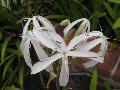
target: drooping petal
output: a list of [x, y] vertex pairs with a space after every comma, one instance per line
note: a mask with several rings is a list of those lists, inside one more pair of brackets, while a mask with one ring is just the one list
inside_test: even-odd
[[88, 21], [86, 18], [81, 18], [83, 19], [79, 19], [73, 22], [67, 26], [64, 30], [64, 36], [66, 36], [69, 31], [70, 31], [72, 27], [78, 23], [83, 21], [83, 22], [87, 20]]
[[75, 34], [75, 36], [79, 35], [79, 34], [87, 32], [88, 34], [90, 31], [90, 21], [86, 19], [86, 20], [83, 21], [77, 30]]
[[35, 74], [41, 71], [46, 68], [54, 62], [59, 59], [62, 58], [63, 55], [61, 53], [57, 53], [59, 54], [56, 54], [52, 56], [47, 58], [48, 59], [43, 60], [43, 62], [38, 62], [33, 65], [31, 69], [31, 74]]
[[31, 21], [31, 19], [28, 19], [28, 20], [24, 27], [23, 28], [22, 39], [25, 39], [27, 34], [28, 34], [28, 27]]
[[89, 33], [88, 32], [89, 37], [97, 36], [100, 37], [104, 37], [103, 33], [99, 31], [93, 31]]
[[33, 38], [37, 38], [35, 39], [39, 41], [38, 42], [42, 43], [42, 44], [51, 49], [56, 51], [57, 49], [59, 52], [60, 47], [56, 44], [55, 43], [52, 39], [50, 39], [43, 35], [40, 31], [36, 30], [32, 30], [34, 31], [29, 33]]
[[104, 57], [101, 57], [99, 53], [98, 52], [99, 56], [96, 58], [89, 58], [89, 59], [100, 62], [101, 63], [103, 63], [104, 59]]
[[[82, 57], [92, 58], [98, 58], [99, 56], [99, 54], [93, 52], [87, 51], [68, 51], [67, 54], [67, 56]], [[96, 61], [100, 62], [102, 61], [100, 61], [96, 59], [95, 59]]]
[[41, 26], [40, 25], [38, 21], [36, 16], [33, 16], [32, 18], [33, 24], [33, 28], [39, 30], [41, 30], [45, 28]]
[[70, 42], [67, 47], [67, 50], [70, 50], [76, 45], [82, 41], [86, 40], [87, 39], [95, 36], [96, 37], [101, 37], [105, 38], [105, 37], [102, 32], [98, 31], [92, 31], [94, 32], [80, 34], [80, 35], [73, 38]]
[[90, 68], [95, 66], [98, 62], [97, 61], [89, 60], [91, 61], [86, 61], [88, 62], [81, 64], [84, 65], [85, 68]]
[[50, 21], [45, 18], [41, 16], [37, 16], [38, 20], [42, 23], [43, 26], [47, 28], [47, 30], [52, 31], [56, 32], [55, 31], [55, 28], [54, 27], [51, 23]]
[[108, 47], [108, 42], [106, 38], [104, 37], [103, 36], [101, 43], [100, 51], [99, 52], [100, 56], [104, 57], [105, 54]]
[[[40, 61], [42, 61], [46, 59], [47, 57], [48, 59], [48, 55], [45, 53], [44, 49], [40, 46], [40, 43], [35, 40], [33, 39], [35, 38], [31, 38], [31, 42], [33, 45], [37, 55]], [[45, 69], [48, 73], [49, 72], [53, 71], [53, 67], [54, 66], [50, 65]]]
[[29, 52], [30, 44], [30, 40], [28, 36], [28, 27], [31, 21], [31, 19], [28, 19], [28, 20], [24, 27], [23, 27], [22, 40], [20, 46], [20, 48], [24, 56], [26, 64], [31, 68], [32, 66], [31, 60]]
[[31, 42], [33, 46], [38, 57], [40, 61], [42, 61], [46, 58], [48, 58], [48, 56], [45, 52], [41, 46], [39, 42], [35, 41], [34, 38], [31, 38]]
[[86, 40], [86, 38], [87, 40], [89, 36], [85, 35], [87, 34], [85, 33], [78, 36], [75, 36], [70, 42], [67, 47], [67, 51], [68, 50], [74, 49], [72, 48], [76, 46], [74, 45], [76, 45], [82, 41]]
[[99, 44], [100, 42], [101, 44], [102, 38], [98, 38], [96, 39], [95, 39], [91, 41], [90, 42], [85, 44], [85, 45], [80, 46], [75, 50], [80, 50], [78, 51], [83, 50], [87, 51], [93, 48]]
[[66, 46], [66, 44], [64, 40], [60, 35], [55, 32], [46, 32], [49, 36], [49, 37], [55, 41], [61, 48], [65, 48]]
[[27, 65], [31, 68], [32, 66], [30, 55], [29, 51], [30, 45], [30, 39], [28, 39], [30, 38], [26, 39], [25, 43], [24, 41], [21, 42], [20, 47], [21, 50], [24, 56], [25, 61]]
[[66, 86], [68, 82], [69, 78], [69, 72], [68, 59], [67, 57], [63, 57], [62, 59], [62, 63], [60, 75], [59, 80], [60, 86]]

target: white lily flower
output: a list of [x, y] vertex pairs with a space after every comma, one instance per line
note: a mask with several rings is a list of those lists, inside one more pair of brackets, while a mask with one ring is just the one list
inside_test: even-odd
[[[67, 83], [69, 78], [69, 73], [68, 62], [68, 58], [69, 56], [80, 57], [85, 57], [89, 58], [98, 62], [102, 62], [101, 63], [104, 61], [100, 60], [100, 57], [98, 53], [95, 53], [88, 50], [82, 50], [82, 49], [78, 51], [79, 50], [75, 49], [75, 46], [79, 43], [85, 40], [87, 39], [85, 38], [89, 38], [91, 37], [89, 34], [89, 36], [85, 33], [81, 34], [79, 36], [75, 36], [67, 46], [64, 42], [63, 43], [62, 37], [59, 41], [63, 44], [64, 44], [66, 45], [62, 45], [66, 47], [60, 47], [60, 48], [58, 51], [56, 48], [56, 50], [58, 53], [46, 59], [42, 62], [37, 62], [37, 63], [33, 65], [31, 74], [35, 74], [41, 71], [50, 65], [54, 62], [60, 59], [62, 59], [62, 65], [60, 75], [59, 81], [61, 86], [66, 86]], [[72, 23], [71, 23], [69, 27], [69, 24], [67, 28], [71, 29], [74, 25], [74, 23], [76, 24], [76, 22], [74, 22]], [[61, 45], [59, 44], [58, 44], [59, 46]], [[69, 31], [68, 29], [67, 31]], [[73, 50], [74, 49], [76, 50]]]
[[[56, 33], [54, 28], [50, 22], [46, 19], [40, 16], [34, 16], [34, 17], [29, 19], [24, 28], [22, 40], [21, 45], [21, 49], [23, 53], [25, 60], [28, 66], [31, 67], [31, 74], [35, 74], [39, 72], [48, 67], [54, 62], [61, 59], [62, 60], [62, 64], [61, 69], [59, 81], [60, 82], [60, 86], [66, 86], [69, 78], [69, 73], [68, 60], [69, 56], [76, 57], [85, 57], [95, 61], [91, 61], [90, 60], [91, 64], [87, 63], [84, 63], [84, 66], [87, 67], [86, 65], [88, 65], [90, 67], [95, 65], [96, 63], [93, 62], [103, 62], [103, 55], [105, 54], [107, 43], [106, 39], [101, 32], [96, 31], [92, 32], [90, 32], [90, 24], [88, 20], [84, 18], [80, 19], [77, 20], [68, 25], [64, 30], [64, 35], [66, 36], [67, 34], [73, 26], [80, 22], [82, 22], [81, 25], [78, 30], [81, 28], [83, 29], [81, 34], [77, 36], [73, 37], [73, 38], [68, 45], [65, 42], [61, 36]], [[37, 54], [40, 60], [40, 61], [32, 65], [31, 60], [29, 54], [29, 48], [30, 42], [32, 43]], [[47, 56], [47, 55], [44, 51], [41, 46], [41, 44], [57, 52], [56, 54], [50, 57]], [[89, 50], [99, 44], [100, 43], [101, 43], [101, 47], [100, 52], [96, 53]], [[96, 39], [85, 44], [79, 44], [81, 43], [87, 39], [94, 36], [98, 37], [100, 37]], [[33, 21], [33, 29], [32, 31], [28, 31], [28, 26], [31, 20]], [[41, 27], [38, 21], [38, 19], [41, 23], [42, 25]], [[106, 46], [104, 46], [105, 44]]]

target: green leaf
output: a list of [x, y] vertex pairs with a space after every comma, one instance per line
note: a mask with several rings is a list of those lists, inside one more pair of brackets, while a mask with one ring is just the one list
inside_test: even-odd
[[115, 29], [120, 28], [120, 17], [114, 22], [116, 23], [114, 23], [112, 28]]
[[3, 72], [3, 80], [5, 76], [8, 69], [10, 65], [14, 59], [16, 57], [14, 57], [10, 59], [5, 65]]
[[108, 0], [108, 1], [113, 3], [120, 4], [120, 0]]
[[12, 12], [0, 6], [0, 22], [2, 22], [3, 23], [11, 26], [11, 25], [16, 27], [16, 19], [12, 13]]
[[92, 79], [91, 81], [90, 90], [98, 90], [96, 89], [97, 87], [97, 68], [95, 68], [93, 72]]
[[106, 80], [104, 83], [104, 85], [106, 90], [112, 90], [112, 89], [110, 85]]
[[[19, 84], [22, 89], [23, 89], [23, 85], [24, 75], [24, 62], [22, 60], [21, 63], [19, 73]], [[19, 57], [19, 59], [20, 59], [20, 58]]]
[[109, 50], [111, 51], [120, 45], [116, 42], [111, 42], [109, 46]]
[[66, 86], [62, 86], [62, 90], [68, 90]]
[[117, 18], [117, 14], [112, 8], [109, 4], [109, 3], [104, 1], [103, 4], [107, 10], [110, 16], [115, 20]]
[[46, 16], [47, 19], [74, 19], [70, 17], [69, 16], [61, 15], [53, 15], [55, 14]]
[[60, 5], [56, 2], [55, 1], [55, 5], [64, 16], [64, 11], [61, 6], [62, 5]]
[[8, 37], [4, 40], [4, 41], [2, 45], [1, 56], [1, 61], [2, 59], [1, 64], [4, 62], [5, 52], [8, 45], [9, 40], [10, 42], [11, 36], [10, 36]]
[[5, 89], [3, 90], [21, 90], [21, 89], [14, 87], [5, 87]]
[[[77, 18], [81, 17], [80, 11], [77, 6], [75, 2], [72, 0], [68, 0], [69, 5], [71, 14], [72, 17], [76, 17]], [[80, 12], [77, 12], [78, 11]]]
[[2, 31], [0, 31], [0, 39], [2, 39]]
[[87, 7], [79, 1], [77, 0], [72, 0], [75, 2], [79, 4], [84, 10], [85, 11], [90, 15], [91, 15], [91, 14]]

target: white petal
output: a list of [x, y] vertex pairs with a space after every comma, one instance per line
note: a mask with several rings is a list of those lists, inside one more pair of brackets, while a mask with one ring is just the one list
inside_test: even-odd
[[84, 67], [86, 68], [90, 68], [95, 66], [98, 62], [96, 61], [91, 60], [85, 63], [83, 63]]
[[41, 26], [40, 25], [36, 17], [37, 16], [34, 16], [32, 17], [34, 29], [40, 30], [45, 29]]
[[[71, 56], [80, 57], [84, 57], [91, 58], [95, 58], [99, 57], [99, 54], [93, 52], [87, 51], [68, 51], [67, 54], [67, 56]], [[98, 60], [98, 62], [99, 62], [99, 61]]]
[[[44, 59], [48, 58], [48, 56], [45, 52], [43, 48], [41, 47], [39, 42], [36, 42], [32, 37], [31, 42], [33, 45], [39, 59], [41, 61], [46, 60]], [[52, 65], [50, 65], [45, 69], [48, 73], [49, 72], [53, 71], [53, 69]]]
[[50, 73], [50, 72], [54, 72], [53, 69], [53, 68], [52, 64], [50, 65], [46, 68], [45, 69], [46, 71]]
[[99, 31], [93, 31], [89, 33], [88, 32], [89, 37], [96, 36], [103, 37], [103, 33]]
[[30, 39], [27, 39], [24, 43], [24, 41], [21, 42], [20, 47], [21, 50], [24, 56], [25, 61], [27, 65], [31, 68], [32, 66], [30, 55], [29, 51], [30, 43]]
[[102, 39], [100, 38], [96, 39], [93, 39], [95, 40], [88, 42], [90, 43], [87, 43], [84, 45], [78, 47], [77, 50], [87, 50], [85, 51], [92, 49], [93, 48], [100, 43], [101, 43]]
[[32, 37], [37, 38], [35, 39], [39, 41], [37, 42], [40, 42], [44, 45], [49, 48], [51, 48], [51, 49], [56, 51], [57, 49], [59, 52], [60, 47], [57, 45], [56, 44], [53, 40], [46, 37], [39, 31], [35, 30], [32, 30], [34, 31], [29, 33]]
[[105, 54], [108, 47], [108, 43], [106, 39], [107, 38], [102, 38], [101, 45], [100, 49], [99, 54], [104, 57]]
[[73, 26], [82, 21], [87, 21], [85, 20], [89, 21], [85, 18], [81, 18], [83, 19], [79, 19], [73, 22], [67, 26], [64, 30], [64, 36], [66, 36], [66, 34], [70, 31]]
[[96, 58], [89, 58], [89, 59], [100, 62], [101, 63], [103, 63], [104, 59], [104, 57], [99, 56]]
[[46, 68], [54, 62], [59, 59], [63, 56], [61, 53], [59, 53], [54, 55], [50, 57], [49, 57], [42, 62], [38, 62], [32, 66], [31, 70], [31, 74], [35, 74], [41, 71]]
[[59, 80], [60, 86], [66, 86], [68, 82], [69, 78], [69, 72], [68, 59], [67, 57], [63, 57], [62, 59], [62, 63], [60, 75]]
[[80, 36], [75, 36], [70, 42], [67, 47], [67, 50], [69, 50], [73, 49], [73, 47], [82, 41], [86, 40], [89, 36], [86, 35], [86, 33], [82, 34], [78, 35]]
[[75, 34], [75, 36], [79, 35], [81, 33], [85, 33], [85, 32], [89, 33], [90, 31], [90, 21], [86, 19], [86, 20], [83, 21], [77, 30]]
[[26, 36], [28, 32], [28, 27], [31, 21], [31, 19], [28, 19], [28, 20], [24, 27], [23, 28], [22, 38], [23, 40]]
[[66, 47], [66, 43], [65, 43], [63, 38], [58, 34], [55, 32], [45, 32], [48, 33], [49, 37], [55, 41], [61, 48], [65, 48]]
[[43, 26], [47, 28], [47, 30], [52, 31], [56, 32], [55, 31], [55, 28], [54, 27], [51, 23], [50, 21], [45, 18], [41, 16], [37, 16], [38, 20], [43, 24]]
[[42, 61], [46, 58], [48, 58], [48, 56], [40, 45], [40, 43], [35, 41], [32, 37], [31, 39], [31, 43], [32, 43], [36, 53], [40, 61]]

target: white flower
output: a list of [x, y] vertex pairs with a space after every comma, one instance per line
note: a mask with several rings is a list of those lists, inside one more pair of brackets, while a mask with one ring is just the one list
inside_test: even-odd
[[[56, 50], [57, 52], [59, 52], [54, 55], [45, 59], [45, 60], [41, 62], [37, 62], [37, 63], [33, 65], [31, 70], [32, 70], [31, 74], [35, 74], [41, 71], [50, 65], [54, 62], [61, 59], [62, 57], [62, 64], [61, 69], [60, 76], [59, 80], [60, 86], [66, 86], [67, 83], [69, 78], [69, 74], [68, 59], [69, 56], [78, 57], [86, 57], [93, 60], [95, 61], [94, 62], [101, 62], [102, 64], [103, 60], [103, 55], [102, 57], [100, 53], [102, 52], [102, 51], [98, 53], [93, 52], [89, 51], [89, 50], [97, 45], [97, 44], [102, 43], [102, 44], [104, 43], [104, 39], [101, 37], [104, 37], [102, 33], [97, 31], [95, 32], [89, 32], [89, 27], [90, 29], [89, 24], [84, 27], [84, 30], [88, 31], [88, 33], [84, 32], [85, 33], [78, 35], [80, 36], [75, 36], [70, 42], [68, 45], [66, 45], [62, 38], [58, 35], [57, 34], [55, 38], [58, 38], [59, 36], [59, 43], [56, 42], [55, 44], [58, 45], [59, 49], [56, 49]], [[87, 20], [83, 18], [84, 19], [80, 19], [75, 21], [69, 25], [64, 29], [64, 34], [66, 35], [71, 28], [76, 24], [79, 22], [80, 22], [84, 20], [85, 22], [90, 23], [86, 21], [89, 21]], [[84, 47], [85, 45], [78, 46], [79, 44], [80, 43], [85, 40], [91, 37], [94, 37], [92, 36], [96, 36], [101, 38], [98, 38], [86, 44], [86, 46], [87, 46], [89, 47]], [[85, 64], [86, 64], [90, 65], [89, 68], [91, 65], [92, 64], [85, 63], [83, 64], [87, 67]], [[101, 45], [102, 48], [101, 49], [103, 50], [103, 45]], [[36, 35], [39, 33], [35, 33]], [[93, 61], [91, 62], [92, 63], [93, 63]], [[93, 64], [94, 65], [97, 63]], [[87, 26], [88, 28], [86, 28]], [[49, 32], [48, 34], [50, 34]], [[53, 49], [54, 51], [55, 49]], [[40, 40], [40, 37], [39, 38]], [[98, 42], [95, 42], [96, 41]], [[76, 48], [77, 47], [79, 48]]]
[[[90, 22], [86, 19], [85, 18], [79, 19], [73, 22], [67, 26], [64, 30], [64, 37], [66, 37], [68, 33], [77, 23], [81, 22], [81, 24], [77, 31], [75, 35], [68, 45], [67, 45], [62, 37], [56, 33], [54, 28], [50, 22], [46, 19], [44, 17], [38, 16], [34, 16], [33, 18], [29, 18], [24, 28], [23, 33], [21, 45], [21, 49], [23, 53], [25, 60], [27, 64], [31, 69], [31, 74], [35, 74], [47, 68], [54, 62], [58, 60], [62, 60], [62, 64], [61, 69], [59, 81], [60, 82], [60, 86], [66, 86], [69, 78], [69, 74], [68, 59], [69, 56], [76, 57], [86, 57], [92, 60], [88, 62], [83, 64], [84, 66], [88, 68], [93, 66], [97, 64], [99, 62], [103, 63], [104, 56], [107, 48], [107, 42], [106, 38], [101, 32], [97, 31], [90, 32]], [[32, 65], [30, 56], [29, 54], [30, 42], [32, 43], [37, 54], [40, 60], [40, 61]], [[41, 46], [42, 45], [43, 45], [53, 50], [54, 51], [56, 51], [56, 54], [49, 57], [47, 55]], [[101, 45], [100, 51], [96, 53], [91, 51], [90, 50], [98, 44], [102, 44]], [[29, 31], [28, 28], [29, 25], [32, 20], [33, 22], [33, 30]], [[87, 42], [87, 39], [93, 37], [93, 36], [97, 38], [89, 42]], [[52, 67], [51, 68], [50, 67], [48, 71], [49, 73], [51, 69], [52, 71]], [[39, 20], [42, 25], [41, 27], [38, 21]], [[84, 45], [83, 42], [83, 41], [85, 41]]]

